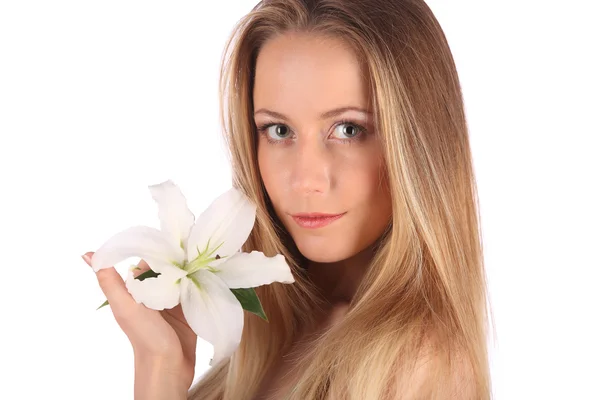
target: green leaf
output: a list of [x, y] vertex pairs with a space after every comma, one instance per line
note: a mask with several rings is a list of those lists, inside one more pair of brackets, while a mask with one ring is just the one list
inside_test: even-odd
[[[134, 278], [142, 281], [148, 278], [154, 278], [160, 275], [160, 273], [157, 273], [152, 270], [148, 270]], [[98, 310], [110, 304], [109, 303], [107, 299], [103, 304], [99, 306], [96, 310]]]
[[242, 308], [257, 315], [261, 318], [268, 322], [267, 317], [260, 302], [260, 300], [254, 289], [255, 288], [243, 288], [239, 289], [230, 289], [231, 291], [236, 297], [242, 306]]
[[141, 281], [142, 281], [148, 278], [154, 278], [160, 275], [160, 273], [157, 273], [152, 270], [148, 270], [134, 278]]
[[109, 303], [107, 299], [103, 304], [99, 306], [96, 310], [99, 310], [100, 308], [104, 308], [103, 307], [108, 305]]

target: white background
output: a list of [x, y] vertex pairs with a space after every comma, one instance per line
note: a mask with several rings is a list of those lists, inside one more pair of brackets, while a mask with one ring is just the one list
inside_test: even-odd
[[[2, 311], [0, 334], [0, 398], [132, 399], [133, 359], [128, 340], [113, 320], [109, 309], [94, 310], [104, 299], [92, 273], [80, 258], [119, 230], [138, 224], [158, 226], [155, 206], [146, 187], [170, 178], [180, 185], [196, 215], [230, 185], [230, 173], [219, 134], [217, 82], [221, 52], [233, 24], [255, 4], [255, 0], [195, 2], [115, 1], [1, 1], [0, 5], [0, 291]], [[497, 335], [491, 350], [494, 391], [497, 399], [600, 399], [599, 292], [599, 143], [600, 91], [598, 54], [600, 30], [594, 1], [484, 1], [428, 1], [447, 34], [462, 81], [480, 193], [487, 264]], [[199, 347], [198, 375], [205, 371], [210, 345]]]

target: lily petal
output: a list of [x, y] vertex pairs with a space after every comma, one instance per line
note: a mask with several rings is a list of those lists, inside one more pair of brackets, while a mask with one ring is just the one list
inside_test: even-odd
[[229, 288], [250, 288], [272, 283], [273, 282], [291, 283], [295, 282], [294, 278], [288, 265], [283, 255], [279, 254], [273, 257], [267, 257], [261, 252], [253, 251], [249, 253], [240, 252], [235, 254], [216, 267], [218, 271], [214, 273], [225, 282]]
[[175, 245], [185, 248], [195, 217], [188, 207], [187, 202], [179, 187], [170, 180], [158, 184], [149, 186], [150, 193], [158, 206], [158, 214], [160, 221], [161, 229]]
[[[190, 276], [194, 279], [187, 278], [181, 280], [181, 300], [182, 310], [188, 324], [198, 336], [212, 344], [214, 348], [214, 355], [210, 365], [214, 366], [224, 359], [232, 355], [240, 343], [244, 321], [243, 310], [240, 303], [224, 282], [214, 274], [205, 270], [201, 270]], [[193, 280], [197, 282], [199, 286]]]
[[162, 273], [158, 276], [153, 278], [147, 278], [142, 281], [134, 278], [133, 269], [130, 270], [126, 280], [126, 286], [129, 292], [137, 303], [142, 303], [147, 307], [156, 310], [170, 309], [176, 306], [180, 302], [181, 284], [177, 281], [186, 275], [185, 271], [178, 272], [177, 269], [165, 268], [166, 272]]
[[197, 248], [202, 252], [210, 239], [210, 248], [213, 249], [220, 244], [223, 243], [215, 253], [223, 257], [232, 255], [240, 249], [247, 239], [254, 225], [256, 213], [256, 205], [240, 191], [235, 188], [231, 189], [221, 195], [198, 217], [194, 226], [191, 231], [187, 251], [188, 260], [192, 260], [198, 256]]
[[95, 271], [113, 266], [117, 263], [131, 257], [139, 257], [146, 261], [152, 270], [158, 273], [163, 273], [168, 272], [165, 266], [178, 268], [168, 264], [175, 262], [179, 264], [183, 263], [185, 255], [182, 248], [174, 245], [167, 239], [165, 234], [159, 230], [154, 228], [143, 226], [136, 226], [125, 230], [116, 234], [105, 242], [92, 256], [92, 268]]

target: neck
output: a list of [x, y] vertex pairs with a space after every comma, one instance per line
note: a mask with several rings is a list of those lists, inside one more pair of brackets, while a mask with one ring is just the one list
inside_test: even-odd
[[309, 279], [317, 286], [325, 298], [333, 306], [346, 304], [351, 301], [367, 270], [369, 264], [373, 256], [373, 246], [370, 246], [357, 254], [347, 259], [330, 263], [322, 263], [309, 261], [307, 270]]

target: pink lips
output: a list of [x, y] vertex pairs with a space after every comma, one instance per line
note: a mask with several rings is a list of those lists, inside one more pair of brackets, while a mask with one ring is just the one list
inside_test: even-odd
[[339, 214], [333, 214], [311, 213], [302, 213], [298, 214], [292, 215], [293, 218], [298, 225], [304, 228], [314, 229], [322, 227], [328, 225], [338, 219], [342, 217], [345, 213]]

